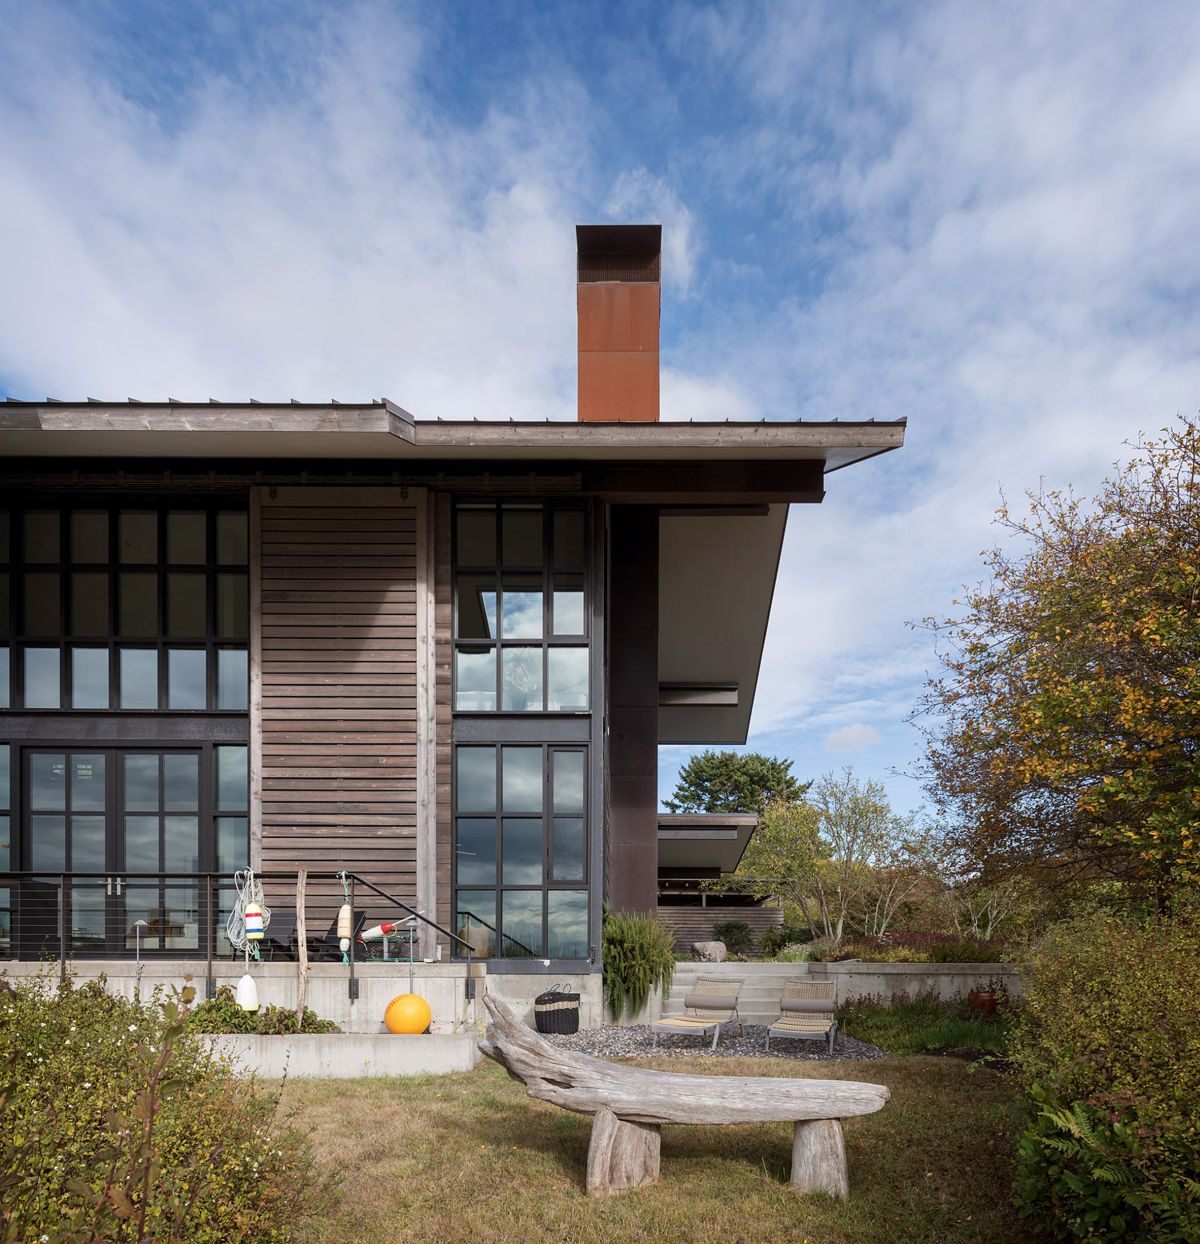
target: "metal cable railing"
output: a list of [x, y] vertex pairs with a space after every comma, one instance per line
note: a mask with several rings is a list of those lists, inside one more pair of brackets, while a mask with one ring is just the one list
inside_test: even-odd
[[[135, 957], [138, 962], [169, 958], [205, 960], [208, 996], [212, 996], [215, 959], [236, 954], [225, 936], [225, 920], [236, 898], [233, 874], [217, 872], [29, 871], [0, 871], [0, 958], [58, 961], [60, 980], [66, 977], [68, 960]], [[352, 872], [306, 870], [307, 881], [329, 884], [304, 902], [305, 910], [329, 914], [328, 930], [305, 940], [305, 955], [317, 962], [343, 962], [336, 926], [344, 876], [352, 909], [358, 917], [348, 953], [350, 997], [358, 997], [356, 965], [362, 945], [358, 937], [366, 914], [359, 912], [354, 899], [363, 890], [405, 914], [405, 922], [418, 921], [463, 951], [467, 966], [467, 997], [474, 997], [473, 944], [372, 881]], [[299, 958], [296, 911], [288, 908], [286, 882], [295, 887], [297, 872], [269, 871], [257, 873], [274, 913], [259, 949], [262, 958], [289, 961]]]

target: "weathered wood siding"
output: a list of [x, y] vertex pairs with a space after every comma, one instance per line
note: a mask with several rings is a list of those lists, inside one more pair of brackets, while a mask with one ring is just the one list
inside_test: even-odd
[[[417, 734], [416, 603], [417, 499], [402, 488], [278, 488], [260, 490], [258, 510], [261, 612], [254, 620], [259, 708], [252, 729], [261, 730], [260, 807], [262, 870], [346, 869], [360, 873], [408, 903], [416, 900]], [[312, 883], [317, 909], [338, 897], [329, 885]]]
[[754, 906], [720, 905], [711, 903], [706, 906], [659, 905], [657, 909], [659, 918], [671, 925], [675, 932], [675, 950], [686, 954], [693, 942], [713, 940], [712, 926], [717, 922], [741, 921], [749, 925], [757, 942], [758, 937], [769, 928], [778, 927], [783, 923], [783, 909]]

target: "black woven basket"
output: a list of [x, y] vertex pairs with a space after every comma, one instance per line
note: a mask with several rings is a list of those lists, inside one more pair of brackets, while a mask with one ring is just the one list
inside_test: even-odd
[[580, 993], [557, 987], [536, 996], [534, 1009], [536, 1029], [539, 1033], [562, 1034], [573, 1034], [579, 1031]]

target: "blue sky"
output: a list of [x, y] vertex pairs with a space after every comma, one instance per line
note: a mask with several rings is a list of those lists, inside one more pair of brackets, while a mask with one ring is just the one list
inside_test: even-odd
[[[886, 781], [901, 808], [916, 806], [921, 793], [903, 772], [920, 752], [908, 715], [935, 656], [928, 635], [908, 623], [946, 609], [963, 583], [975, 581], [997, 503], [1041, 482], [1092, 489], [1131, 437], [1197, 408], [1200, 391], [1200, 8], [1192, 4], [580, 4], [0, 3], [0, 246], [0, 390], [17, 396], [360, 399], [386, 395], [423, 417], [573, 417], [574, 394], [573, 223], [655, 219], [665, 224], [664, 418], [909, 418], [906, 449], [832, 478], [824, 505], [793, 510], [749, 745], [794, 758], [801, 777], [844, 765]], [[687, 752], [662, 749], [663, 793]]]

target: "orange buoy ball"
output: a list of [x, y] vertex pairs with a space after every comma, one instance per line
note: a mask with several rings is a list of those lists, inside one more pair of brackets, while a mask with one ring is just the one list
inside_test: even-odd
[[426, 1000], [416, 994], [403, 994], [393, 998], [386, 1008], [384, 1021], [389, 1033], [413, 1035], [423, 1033], [429, 1028], [431, 1021], [431, 1010]]

